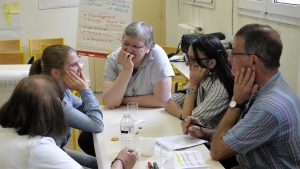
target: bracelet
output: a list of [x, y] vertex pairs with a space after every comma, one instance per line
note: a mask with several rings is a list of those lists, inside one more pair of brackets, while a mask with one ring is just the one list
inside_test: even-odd
[[125, 167], [124, 163], [122, 159], [116, 157], [111, 163], [111, 168], [115, 162], [119, 160], [119, 162], [120, 160], [122, 164], [122, 168], [125, 169]]

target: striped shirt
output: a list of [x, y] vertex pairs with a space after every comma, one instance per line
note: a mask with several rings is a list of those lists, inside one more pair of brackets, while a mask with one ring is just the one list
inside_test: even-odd
[[[196, 117], [200, 120], [201, 124], [205, 125], [209, 128], [216, 128], [224, 114], [224, 113], [228, 106], [228, 104], [230, 100], [229, 96], [224, 86], [218, 78], [214, 80], [210, 77], [208, 77], [199, 85], [196, 103], [195, 107], [192, 112], [192, 116]], [[172, 100], [182, 107], [183, 107], [185, 96], [187, 94], [181, 93], [176, 93], [172, 96]], [[186, 86], [182, 89], [185, 89], [189, 86]]]
[[264, 85], [250, 101], [254, 99], [253, 104], [245, 114], [233, 128], [229, 130], [223, 138], [225, 143], [226, 144], [237, 153], [237, 160], [242, 168], [256, 168], [273, 169], [300, 168], [300, 104], [298, 98], [290, 88], [283, 78], [280, 72], [278, 72]]

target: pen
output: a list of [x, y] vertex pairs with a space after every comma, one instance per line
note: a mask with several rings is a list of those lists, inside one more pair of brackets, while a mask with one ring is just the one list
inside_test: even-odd
[[[202, 128], [206, 128], [208, 127], [198, 123], [190, 123], [193, 125], [197, 126], [201, 128], [202, 126]], [[186, 121], [187, 120], [182, 117], [180, 117], [178, 118], [182, 121]]]
[[159, 169], [158, 164], [155, 162], [153, 162], [153, 169]]

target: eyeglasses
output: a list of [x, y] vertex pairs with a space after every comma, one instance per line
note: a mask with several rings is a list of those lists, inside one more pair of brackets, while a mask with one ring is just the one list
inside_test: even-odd
[[236, 52], [232, 52], [229, 54], [234, 56], [235, 55], [254, 55], [252, 53], [248, 53]]
[[232, 52], [232, 51], [228, 54], [232, 56], [236, 56], [241, 55], [239, 56], [246, 55], [255, 55], [259, 58], [261, 58], [261, 56], [257, 54], [253, 53], [239, 52]]
[[122, 43], [122, 47], [124, 47], [128, 48], [129, 46], [133, 48], [135, 50], [141, 49], [141, 48], [145, 47], [145, 45], [141, 46], [136, 45], [132, 45], [125, 41], [121, 41]]
[[[186, 61], [191, 62], [197, 63], [197, 60], [198, 59], [192, 58], [191, 58], [186, 54], [184, 54], [184, 57]], [[200, 61], [203, 60], [208, 60], [211, 58], [199, 58], [198, 60], [200, 60]]]

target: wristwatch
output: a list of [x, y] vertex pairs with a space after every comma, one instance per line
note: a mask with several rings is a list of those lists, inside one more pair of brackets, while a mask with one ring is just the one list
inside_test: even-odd
[[186, 94], [191, 94], [192, 93], [197, 94], [197, 90], [192, 88], [187, 88], [186, 90]]
[[229, 107], [232, 108], [237, 108], [242, 110], [244, 108], [245, 104], [243, 103], [237, 103], [236, 101], [232, 100], [231, 100], [229, 104]]

